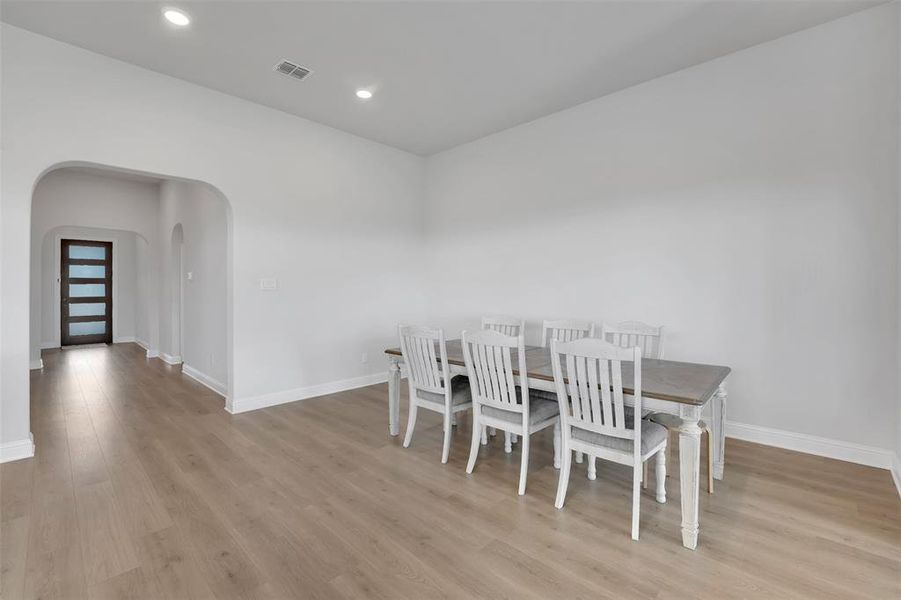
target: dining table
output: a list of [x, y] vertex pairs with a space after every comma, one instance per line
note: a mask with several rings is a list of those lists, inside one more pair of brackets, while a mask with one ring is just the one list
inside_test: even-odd
[[[701, 435], [703, 431], [699, 424], [703, 413], [709, 420], [709, 433], [713, 438], [713, 477], [720, 480], [724, 477], [725, 441], [726, 380], [731, 372], [729, 367], [715, 365], [647, 358], [641, 360], [641, 411], [661, 412], [677, 416], [681, 421], [678, 427], [681, 516], [681, 530], [683, 546], [690, 549], [696, 549], [699, 536], [699, 507]], [[525, 346], [525, 374], [529, 388], [552, 392], [556, 391], [549, 348], [537, 346]], [[400, 385], [404, 370], [404, 362], [400, 348], [390, 348], [385, 351], [388, 360], [389, 434], [396, 437], [399, 432]], [[467, 374], [460, 339], [446, 341], [448, 370], [451, 376]], [[633, 362], [622, 361], [621, 366], [625, 405], [635, 406], [634, 391], [630, 386], [633, 379]], [[514, 374], [519, 377], [522, 373], [520, 365], [514, 364]]]

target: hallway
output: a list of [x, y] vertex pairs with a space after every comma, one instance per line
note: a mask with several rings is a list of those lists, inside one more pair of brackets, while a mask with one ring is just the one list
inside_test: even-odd
[[650, 490], [643, 495], [641, 541], [629, 540], [629, 470], [599, 462], [597, 482], [585, 479], [584, 465], [575, 466], [565, 511], [553, 510], [556, 473], [551, 464], [551, 432], [536, 435], [527, 496], [516, 497], [519, 451], [505, 456], [499, 437], [484, 452], [473, 476], [464, 474], [470, 427], [461, 421], [447, 466], [440, 466], [440, 421], [423, 414], [410, 450], [386, 435], [385, 384], [233, 416], [223, 411], [223, 399], [131, 343], [43, 353], [45, 369], [31, 373], [33, 427], [37, 457], [2, 465], [2, 598], [462, 598], [624, 597], [689, 598], [703, 590], [712, 597], [737, 597], [752, 592], [768, 597], [883, 598], [899, 596], [901, 509], [888, 471], [729, 440], [727, 478], [701, 503], [703, 544], [693, 553], [679, 546], [679, 489], [675, 479], [668, 481], [668, 504], [657, 505]]

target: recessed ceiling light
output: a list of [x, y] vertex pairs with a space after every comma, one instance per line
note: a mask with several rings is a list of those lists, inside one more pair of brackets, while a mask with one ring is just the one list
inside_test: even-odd
[[168, 9], [163, 12], [165, 18], [174, 25], [182, 27], [190, 24], [190, 18], [184, 13], [178, 10], [172, 9]]
[[373, 95], [371, 91], [364, 89], [360, 89], [356, 91], [356, 96], [360, 99], [370, 99]]

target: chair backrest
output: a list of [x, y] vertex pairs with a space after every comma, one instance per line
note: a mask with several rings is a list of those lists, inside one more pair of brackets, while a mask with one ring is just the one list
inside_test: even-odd
[[641, 347], [643, 358], [663, 359], [663, 326], [653, 326], [637, 321], [626, 321], [615, 324], [603, 323], [601, 339], [623, 348]]
[[508, 336], [514, 336], [524, 335], [525, 331], [525, 322], [524, 320], [506, 316], [487, 316], [482, 318], [481, 323], [481, 329], [496, 331]]
[[[509, 336], [491, 329], [473, 332], [462, 332], [461, 336], [464, 358], [467, 369], [472, 397], [475, 404], [488, 405], [505, 410], [528, 413], [529, 403], [527, 377], [525, 371], [525, 347], [522, 335]], [[518, 380], [514, 376], [513, 352], [515, 351], [517, 360], [516, 366], [521, 371]], [[521, 390], [521, 404], [518, 399], [516, 387], [518, 383]]]
[[[634, 439], [636, 455], [640, 449], [641, 389], [641, 349], [637, 347], [628, 349], [619, 347], [599, 339], [584, 338], [570, 342], [551, 341], [551, 358], [561, 417], [561, 424], [564, 428], [573, 427], [619, 438]], [[632, 428], [627, 425], [623, 396], [622, 361], [634, 361], [634, 410]]]
[[443, 330], [425, 327], [398, 325], [401, 350], [404, 362], [407, 367], [409, 380], [415, 388], [445, 395], [448, 382], [442, 376], [443, 372], [448, 374], [446, 344]]
[[561, 342], [567, 342], [586, 337], [593, 337], [594, 333], [594, 325], [591, 321], [569, 319], [571, 320], [544, 320], [542, 327], [541, 347], [548, 347], [551, 340], [555, 340]]

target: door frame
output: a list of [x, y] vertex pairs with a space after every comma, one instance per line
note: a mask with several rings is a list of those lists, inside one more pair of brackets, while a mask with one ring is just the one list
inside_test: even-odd
[[[61, 304], [60, 336], [62, 345], [74, 345], [98, 343], [111, 344], [113, 340], [112, 325], [112, 316], [113, 300], [112, 296], [113, 270], [113, 248], [111, 242], [92, 240], [61, 239], [61, 259], [60, 288], [81, 284], [103, 284], [104, 294], [87, 297], [71, 296], [68, 289], [66, 294], [61, 294], [62, 299]], [[70, 316], [72, 304], [99, 303], [106, 305], [101, 320], [94, 316]], [[96, 278], [72, 278], [70, 274], [72, 265], [99, 265], [104, 267], [104, 276]], [[67, 250], [75, 247], [94, 247], [103, 248], [105, 256], [101, 259], [72, 258]], [[69, 331], [72, 324], [79, 322], [100, 322], [104, 324], [103, 333], [72, 335]]]
[[[74, 233], [66, 234], [59, 232], [54, 233], [54, 245], [53, 252], [55, 273], [53, 281], [53, 311], [55, 324], [53, 341], [56, 348], [62, 347], [62, 334], [61, 293], [62, 243], [63, 239], [79, 241], [99, 241], [112, 243], [112, 269], [114, 273], [118, 272], [118, 260], [119, 238], [114, 234], [103, 234], [98, 231], [97, 233], [87, 234]], [[121, 341], [116, 334], [118, 326], [117, 310], [118, 300], [118, 277], [112, 277], [112, 308], [111, 312], [112, 322], [111, 330], [113, 343]]]

